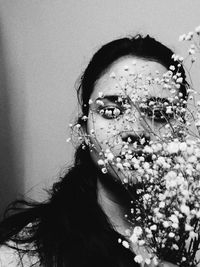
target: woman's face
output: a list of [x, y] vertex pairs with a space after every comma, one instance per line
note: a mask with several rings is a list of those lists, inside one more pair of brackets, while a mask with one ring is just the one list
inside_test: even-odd
[[162, 140], [169, 132], [169, 122], [173, 124], [173, 115], [169, 107], [167, 112], [167, 106], [171, 105], [175, 99], [177, 92], [164, 81], [163, 74], [166, 74], [167, 70], [164, 66], [157, 62], [131, 56], [124, 56], [115, 61], [101, 76], [96, 83], [90, 101], [89, 113], [87, 123], [87, 133], [89, 137], [92, 148], [91, 153], [93, 159], [106, 173], [104, 162], [108, 166], [107, 170], [113, 177], [126, 183], [131, 180], [133, 183], [137, 182], [137, 176], [131, 163], [132, 158], [142, 155], [142, 150], [149, 141]]

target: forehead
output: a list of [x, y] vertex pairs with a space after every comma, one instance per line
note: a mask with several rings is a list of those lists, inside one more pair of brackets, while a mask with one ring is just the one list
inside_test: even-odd
[[155, 61], [151, 61], [136, 57], [132, 56], [126, 56], [120, 58], [113, 63], [101, 76], [96, 82], [94, 88], [91, 98], [94, 100], [99, 97], [100, 94], [107, 95], [120, 95], [131, 94], [135, 93], [140, 95], [145, 94], [160, 96], [165, 97], [169, 96], [169, 90], [167, 93], [162, 87], [156, 84], [154, 85], [150, 82], [148, 85], [148, 79], [154, 79], [158, 78], [161, 79], [163, 74], [167, 72], [167, 69], [161, 64]]

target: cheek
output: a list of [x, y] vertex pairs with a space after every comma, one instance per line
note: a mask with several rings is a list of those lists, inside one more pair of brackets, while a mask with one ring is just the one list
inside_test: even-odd
[[121, 127], [119, 122], [115, 122], [112, 120], [107, 120], [97, 115], [90, 115], [88, 119], [87, 127], [87, 131], [90, 137], [90, 139], [92, 143], [97, 149], [101, 148], [104, 150], [108, 148], [113, 150], [114, 149], [116, 150], [118, 146], [121, 146], [122, 141], [120, 132], [122, 131]]

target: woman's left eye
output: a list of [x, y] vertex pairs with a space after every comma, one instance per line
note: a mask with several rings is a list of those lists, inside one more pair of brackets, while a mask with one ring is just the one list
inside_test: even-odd
[[166, 106], [162, 104], [164, 103], [155, 103], [158, 105], [149, 105], [149, 103], [141, 104], [140, 109], [144, 116], [145, 114], [148, 118], [153, 120], [158, 123], [166, 123], [173, 119], [175, 114], [174, 113], [174, 108], [170, 106]]
[[104, 118], [109, 119], [114, 119], [118, 117], [122, 114], [122, 111], [117, 107], [103, 107], [105, 108], [101, 108], [99, 111], [99, 115], [100, 113]]
[[150, 116], [149, 114], [149, 118], [153, 119], [155, 122], [162, 123], [166, 123], [170, 121], [174, 116], [174, 114], [172, 113], [168, 113], [167, 114], [166, 109], [155, 109], [150, 112], [151, 114]]

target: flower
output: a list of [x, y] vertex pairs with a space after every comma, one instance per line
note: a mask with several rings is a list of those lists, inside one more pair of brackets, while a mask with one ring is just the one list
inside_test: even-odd
[[186, 40], [186, 34], [183, 34], [179, 36], [179, 41], [183, 41]]
[[144, 261], [142, 255], [136, 255], [134, 258], [135, 262], [139, 263], [140, 264]]
[[177, 153], [179, 150], [179, 143], [177, 142], [170, 142], [167, 146], [167, 150], [170, 154]]
[[125, 248], [129, 249], [130, 245], [129, 244], [125, 239], [124, 241], [123, 239], [122, 244]]

